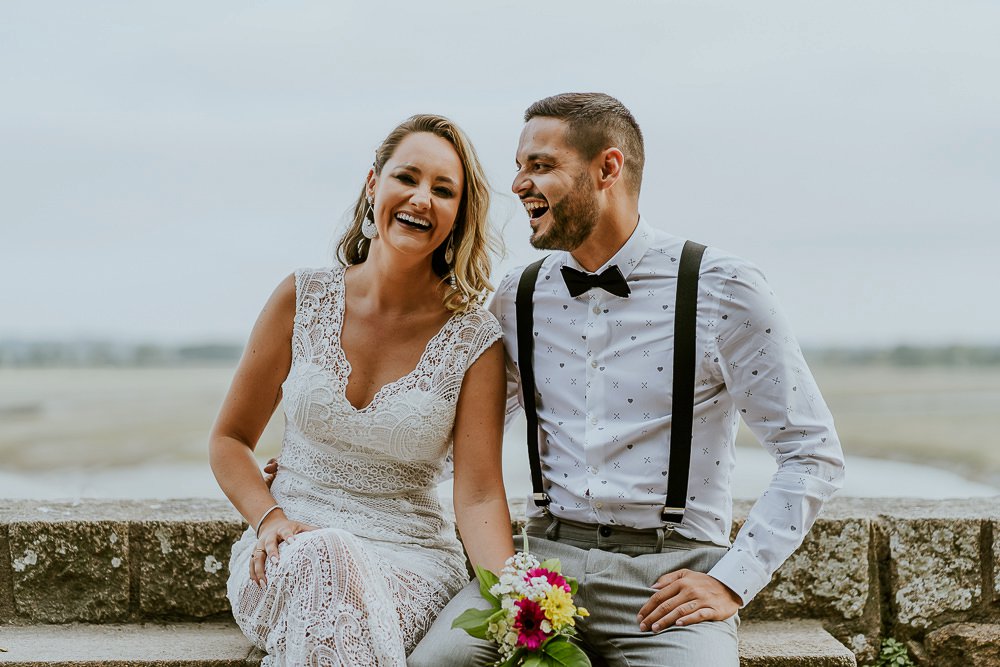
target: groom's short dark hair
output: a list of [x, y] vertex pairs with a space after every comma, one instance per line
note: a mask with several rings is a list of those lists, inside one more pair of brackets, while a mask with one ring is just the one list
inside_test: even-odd
[[524, 123], [535, 117], [550, 117], [564, 121], [567, 125], [567, 142], [589, 160], [605, 149], [613, 146], [621, 150], [625, 158], [625, 179], [630, 191], [637, 196], [640, 190], [644, 163], [644, 149], [642, 133], [632, 113], [618, 99], [603, 93], [564, 93], [545, 98], [534, 103], [524, 112]]

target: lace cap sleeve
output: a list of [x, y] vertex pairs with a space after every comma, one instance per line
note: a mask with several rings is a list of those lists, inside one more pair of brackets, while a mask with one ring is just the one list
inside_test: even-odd
[[293, 358], [300, 359], [313, 359], [316, 353], [326, 346], [319, 345], [315, 333], [320, 330], [314, 325], [328, 315], [330, 299], [329, 295], [336, 269], [323, 269], [299, 268], [294, 271], [296, 293], [295, 298], [295, 311], [292, 342]]
[[467, 343], [468, 353], [465, 366], [466, 370], [477, 360], [482, 353], [498, 340], [502, 339], [502, 330], [495, 316], [484, 308], [480, 306], [470, 310], [465, 314], [461, 336]]

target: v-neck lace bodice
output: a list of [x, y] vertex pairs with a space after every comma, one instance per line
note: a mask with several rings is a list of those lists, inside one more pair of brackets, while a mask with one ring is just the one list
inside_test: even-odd
[[[368, 411], [387, 395], [391, 395], [399, 386], [404, 385], [417, 375], [442, 352], [442, 346], [439, 341], [446, 340], [451, 334], [455, 324], [461, 316], [454, 313], [429, 340], [422, 352], [416, 365], [411, 371], [379, 388], [369, 403], [359, 408], [351, 404], [354, 409], [360, 412]], [[335, 348], [333, 352], [339, 368], [343, 369], [342, 377], [345, 400], [351, 401], [347, 398], [347, 391], [353, 369], [351, 362], [347, 358], [342, 342], [344, 318], [346, 307], [345, 270], [340, 270], [334, 275], [331, 291], [334, 313], [332, 343]]]
[[279, 465], [348, 493], [392, 493], [426, 491], [434, 486], [450, 443], [458, 395], [466, 369], [500, 336], [499, 326], [489, 313], [480, 307], [450, 318], [430, 340], [414, 370], [380, 388], [368, 405], [358, 410], [347, 400], [346, 391], [351, 369], [340, 343], [344, 312], [344, 268], [313, 271], [301, 271], [296, 273], [297, 305], [293, 332], [291, 369], [282, 389], [287, 431]]
[[[367, 406], [358, 410], [347, 400], [346, 389], [351, 369], [340, 342], [344, 313], [344, 268], [296, 271], [296, 309], [293, 327], [291, 368], [281, 390], [286, 423], [278, 471], [270, 491], [289, 518], [322, 528], [281, 544], [281, 563], [267, 566], [268, 587], [262, 592], [248, 580], [248, 561], [256, 539], [251, 529], [234, 546], [230, 569], [229, 594], [238, 624], [257, 645], [282, 658], [272, 664], [299, 664], [290, 644], [303, 638], [337, 645], [338, 665], [403, 665], [406, 654], [441, 607], [466, 581], [463, 551], [456, 538], [453, 521], [444, 516], [435, 488], [451, 443], [458, 396], [466, 370], [502, 334], [495, 318], [480, 306], [452, 316], [430, 340], [413, 371], [382, 387]], [[300, 603], [310, 606], [308, 611], [283, 607]], [[372, 332], [372, 345], [379, 345], [377, 332]]]

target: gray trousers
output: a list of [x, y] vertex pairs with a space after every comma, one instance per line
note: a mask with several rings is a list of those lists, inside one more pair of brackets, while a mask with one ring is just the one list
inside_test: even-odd
[[[636, 618], [639, 610], [655, 591], [649, 587], [663, 574], [680, 569], [708, 572], [727, 550], [711, 543], [693, 541], [672, 533], [669, 529], [640, 531], [610, 526], [598, 526], [547, 518], [531, 520], [528, 525], [529, 551], [541, 559], [560, 558], [563, 573], [576, 578], [580, 585], [575, 601], [590, 612], [590, 616], [577, 622], [582, 647], [591, 657], [594, 664], [621, 667], [737, 667], [739, 663], [737, 638], [738, 616], [722, 621], [705, 622], [679, 627], [673, 626], [659, 633], [640, 632]], [[472, 638], [462, 630], [451, 629], [452, 620], [467, 609], [490, 607], [479, 594], [477, 582], [473, 581], [446, 606], [421, 642], [407, 660], [408, 667], [434, 667], [488, 665], [497, 660], [497, 653], [488, 642]], [[524, 548], [516, 538], [517, 548]]]

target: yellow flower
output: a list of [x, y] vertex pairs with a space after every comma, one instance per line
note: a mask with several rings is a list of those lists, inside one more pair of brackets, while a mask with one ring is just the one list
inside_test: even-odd
[[590, 615], [587, 609], [582, 607], [577, 607], [576, 611], [576, 615], [582, 617], [587, 617]]
[[539, 603], [544, 612], [545, 616], [549, 621], [554, 629], [558, 630], [568, 625], [572, 627], [575, 623], [573, 616], [579, 611], [573, 606], [572, 596], [561, 587], [553, 587]]

